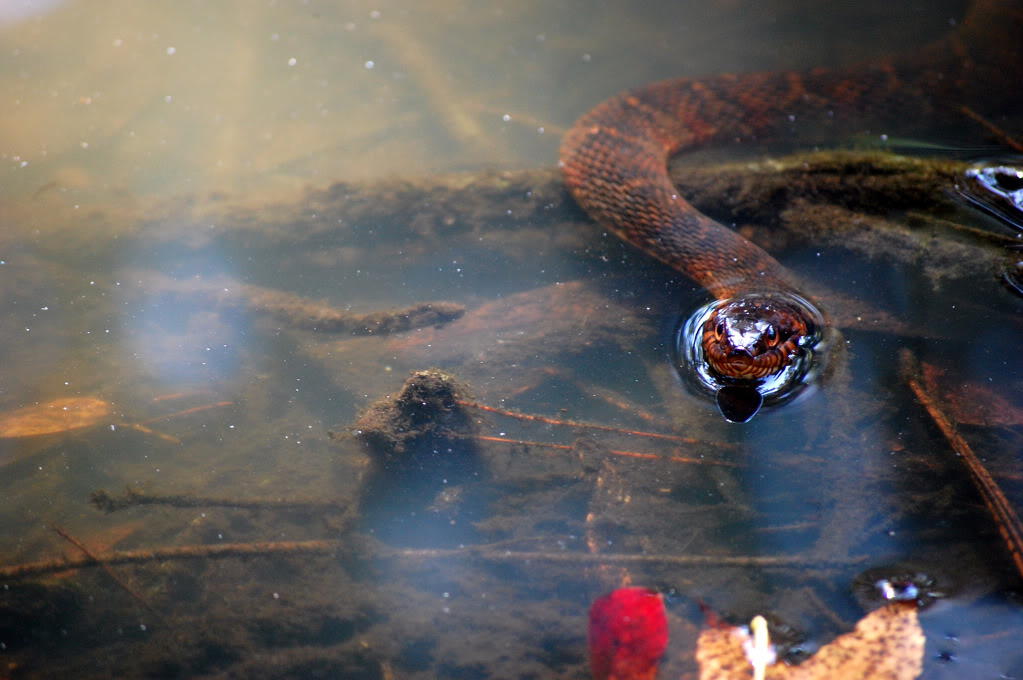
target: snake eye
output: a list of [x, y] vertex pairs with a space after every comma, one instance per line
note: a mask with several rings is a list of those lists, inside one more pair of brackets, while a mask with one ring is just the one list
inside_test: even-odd
[[718, 340], [722, 339], [725, 336], [726, 330], [725, 322], [720, 320], [715, 327], [715, 333]]
[[764, 336], [767, 340], [770, 345], [773, 346], [775, 345], [778, 339], [777, 330], [773, 324], [767, 326], [764, 332]]

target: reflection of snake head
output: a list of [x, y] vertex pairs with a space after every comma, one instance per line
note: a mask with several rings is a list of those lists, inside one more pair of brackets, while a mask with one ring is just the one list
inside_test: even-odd
[[704, 358], [713, 370], [722, 377], [742, 380], [761, 379], [778, 373], [787, 367], [795, 354], [799, 351], [801, 340], [813, 332], [812, 323], [807, 317], [804, 309], [787, 300], [768, 297], [745, 297], [729, 300], [714, 310], [703, 324], [702, 341]]

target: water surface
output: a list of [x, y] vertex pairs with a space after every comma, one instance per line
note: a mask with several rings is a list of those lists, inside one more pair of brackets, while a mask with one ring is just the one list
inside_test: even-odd
[[[928, 641], [925, 678], [1023, 675], [1018, 573], [962, 462], [910, 387], [913, 379], [937, 396], [1014, 507], [1020, 507], [1020, 299], [998, 281], [1011, 229], [947, 202], [869, 213], [863, 231], [805, 241], [784, 230], [811, 212], [864, 221], [825, 203], [780, 205], [777, 223], [717, 211], [714, 216], [774, 242], [787, 266], [886, 322], [847, 324], [831, 376], [803, 400], [765, 412], [743, 427], [725, 423], [708, 401], [688, 393], [671, 367], [671, 338], [679, 315], [705, 299], [691, 283], [593, 226], [560, 190], [554, 168], [561, 133], [588, 107], [620, 89], [665, 77], [834, 65], [918, 48], [961, 22], [963, 3], [862, 4], [853, 11], [817, 3], [680, 3], [639, 12], [629, 3], [137, 3], [68, 1], [0, 28], [0, 222], [0, 410], [7, 414], [60, 399], [101, 400], [108, 409], [58, 432], [0, 439], [0, 554], [5, 565], [83, 555], [50, 528], [57, 524], [94, 551], [332, 540], [334, 548], [297, 557], [269, 548], [259, 558], [173, 559], [112, 567], [121, 584], [98, 568], [3, 581], [0, 651], [14, 676], [283, 677], [587, 677], [585, 618], [590, 600], [626, 579], [668, 591], [674, 637], [666, 674], [692, 672], [692, 643], [702, 622], [698, 599], [737, 622], [767, 611], [799, 633], [806, 651], [849, 629], [865, 612], [851, 588], [858, 573], [885, 564], [931, 573], [948, 595], [921, 615]], [[412, 371], [437, 368], [466, 385], [465, 400], [543, 417], [524, 421], [462, 405], [482, 439], [423, 436], [399, 450], [396, 468], [351, 431], [370, 404], [397, 394]], [[463, 305], [465, 314], [453, 322], [387, 334], [318, 331], [325, 316], [368, 313], [433, 301]], [[125, 488], [225, 503], [139, 506], [104, 515], [87, 501], [97, 488], [118, 496]], [[990, 135], [965, 120], [953, 148], [945, 137], [907, 140], [941, 160], [991, 151]], [[744, 148], [736, 182], [768, 151]], [[303, 507], [237, 507], [281, 498], [308, 502]], [[688, 555], [723, 559], [710, 567], [684, 562]], [[664, 432], [680, 439], [653, 440], [638, 431]]]

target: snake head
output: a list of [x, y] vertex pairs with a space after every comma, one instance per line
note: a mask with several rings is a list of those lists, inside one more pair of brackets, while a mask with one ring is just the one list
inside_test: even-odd
[[789, 400], [802, 393], [824, 369], [833, 337], [821, 312], [798, 294], [784, 291], [747, 292], [726, 300], [719, 300], [703, 306], [680, 324], [676, 334], [675, 359], [680, 375], [691, 387], [713, 398], [723, 416], [731, 422], [748, 422], [764, 405], [773, 406]]
[[756, 381], [783, 371], [799, 351], [801, 341], [811, 330], [802, 311], [786, 301], [763, 297], [744, 297], [727, 301], [713, 310], [704, 323], [702, 334], [703, 355], [712, 370], [724, 378]]

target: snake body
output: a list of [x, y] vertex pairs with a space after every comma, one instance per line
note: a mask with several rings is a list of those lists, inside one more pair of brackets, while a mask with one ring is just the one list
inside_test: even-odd
[[[662, 81], [617, 94], [582, 116], [564, 137], [560, 152], [565, 184], [580, 205], [602, 225], [650, 255], [680, 270], [723, 303], [724, 317], [715, 312], [702, 325], [704, 357], [724, 381], [760, 380], [782, 370], [805, 348], [805, 337], [819, 328], [821, 317], [801, 292], [795, 277], [764, 250], [698, 211], [680, 195], [668, 176], [668, 160], [678, 153], [699, 148], [782, 139], [809, 131], [841, 132], [858, 131], [864, 123], [905, 129], [907, 122], [948, 120], [949, 102], [966, 106], [971, 92], [990, 99], [999, 95], [983, 83], [1005, 78], [993, 73], [1009, 66], [1023, 40], [1020, 0], [977, 0], [958, 31], [914, 55], [900, 60], [882, 60], [837, 70], [819, 69], [804, 73], [773, 72]], [[979, 60], [974, 47], [987, 51]]]

